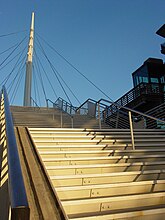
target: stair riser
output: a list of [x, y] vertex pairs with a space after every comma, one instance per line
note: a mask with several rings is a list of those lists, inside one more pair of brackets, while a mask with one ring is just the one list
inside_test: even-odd
[[[46, 167], [54, 187], [69, 218], [74, 219], [81, 219], [81, 215], [85, 217], [81, 220], [88, 220], [88, 216], [94, 215], [92, 220], [118, 219], [113, 217], [105, 218], [112, 213], [125, 212], [131, 211], [134, 214], [136, 210], [160, 208], [165, 206], [165, 146], [165, 132], [154, 133], [157, 131], [146, 130], [148, 132], [135, 131], [135, 148], [142, 151], [127, 151], [132, 149], [130, 134], [129, 130], [122, 130], [121, 133], [117, 130], [108, 130], [104, 132], [98, 129], [97, 131], [76, 129], [73, 130], [65, 128], [63, 134], [61, 129], [52, 129], [52, 131], [44, 129], [39, 130], [32, 129], [33, 136], [41, 157]], [[139, 220], [143, 215], [141, 211], [138, 215]], [[122, 220], [130, 218], [120, 216]], [[105, 152], [109, 150], [115, 150], [112, 152]], [[69, 121], [64, 126], [69, 126]], [[61, 166], [69, 166], [67, 167], [59, 167]], [[146, 216], [144, 220], [148, 220]], [[145, 151], [140, 150], [145, 148]], [[148, 214], [149, 218], [152, 215]], [[139, 162], [145, 164], [139, 164]], [[152, 162], [149, 164], [146, 162]], [[159, 214], [154, 216], [160, 216]], [[130, 220], [136, 219], [136, 217]], [[153, 151], [149, 149], [154, 149]]]
[[64, 189], [64, 191], [58, 191], [58, 189], [57, 187], [57, 192], [60, 199], [61, 200], [83, 199], [95, 198], [106, 197], [115, 196], [128, 195], [135, 194], [133, 195], [140, 194], [154, 192], [163, 192], [165, 189], [165, 184], [147, 184], [149, 185], [144, 184], [146, 185], [135, 186], [117, 187], [94, 189], [82, 189], [80, 186], [80, 189], [74, 190], [75, 189], [71, 190]]
[[97, 146], [85, 147], [78, 146], [80, 147], [69, 146], [71, 147], [64, 146], [60, 147], [60, 146], [38, 147], [39, 152], [42, 154], [44, 154], [44, 152], [48, 152], [53, 153], [53, 151], [77, 151], [78, 154], [80, 150], [81, 151], [106, 151], [113, 151], [109, 153], [109, 154], [113, 156], [120, 156], [124, 155], [129, 156], [148, 155], [153, 155], [155, 153], [160, 155], [163, 154], [165, 155], [165, 150], [152, 151], [149, 150], [145, 152], [141, 151], [138, 152], [138, 149], [137, 151], [133, 151], [131, 152], [132, 149], [127, 148], [127, 150], [130, 150], [130, 152], [120, 150], [122, 151], [120, 152], [115, 152], [119, 149], [111, 149], [113, 148], [103, 146], [99, 147], [99, 145], [95, 145]]
[[162, 158], [150, 158], [144, 159], [146, 158], [140, 159], [141, 158], [135, 159], [119, 159], [121, 160], [106, 158], [108, 159], [101, 159], [93, 160], [90, 158], [91, 159], [81, 160], [74, 160], [70, 159], [62, 160], [63, 159], [66, 159], [64, 158], [57, 158], [58, 160], [51, 158], [54, 160], [52, 161], [47, 161], [43, 159], [45, 166], [57, 166], [74, 165], [83, 165], [100, 164], [104, 164], [121, 163], [127, 163], [144, 162], [164, 161], [164, 157]]
[[131, 166], [115, 167], [99, 168], [100, 167], [94, 168], [78, 168], [58, 169], [51, 170], [48, 168], [47, 170], [49, 175], [53, 176], [54, 175], [73, 175], [90, 174], [100, 174], [109, 173], [120, 172], [137, 171], [152, 170], [156, 169], [158, 170], [165, 169], [165, 163], [164, 165], [146, 166]]
[[100, 184], [106, 184], [130, 182], [139, 181], [156, 180], [160, 179], [161, 180], [165, 179], [165, 174], [159, 174], [154, 173], [156, 174], [144, 174], [138, 175], [116, 176], [109, 176], [102, 178], [104, 177], [91, 177], [83, 178], [79, 177], [72, 179], [63, 179], [58, 178], [58, 180], [56, 179], [51, 178], [53, 183], [54, 187], [74, 186], [80, 186]]
[[138, 212], [138, 211], [129, 212], [117, 214], [110, 214], [90, 216], [83, 218], [85, 217], [75, 217], [74, 220], [115, 220], [113, 219], [118, 220], [161, 220], [165, 219], [165, 214], [163, 208], [161, 209], [153, 209], [141, 211]]
[[130, 200], [118, 201], [113, 201], [112, 203], [110, 198], [109, 201], [110, 202], [100, 202], [100, 203], [96, 201], [96, 203], [91, 203], [93, 204], [88, 203], [84, 204], [85, 203], [79, 204], [74, 203], [74, 206], [71, 202], [68, 206], [66, 203], [67, 202], [62, 202], [63, 206], [65, 210], [68, 215], [75, 214], [85, 213], [98, 212], [102, 212], [102, 214], [107, 211], [112, 212], [112, 211], [116, 211], [122, 209], [128, 209], [133, 208], [135, 209], [139, 207], [145, 207], [157, 205], [163, 205], [165, 202], [165, 197], [160, 197], [156, 198], [156, 196], [154, 199], [148, 198]]
[[[95, 159], [95, 157], [86, 158], [84, 157], [83, 159], [79, 159], [75, 157], [73, 158], [65, 158], [59, 157], [61, 158], [50, 157], [44, 158], [46, 157], [42, 157], [43, 160], [46, 166], [51, 165], [51, 166], [67, 165], [81, 165], [98, 164], [103, 164], [120, 163], [127, 163], [144, 162], [164, 161], [165, 159], [164, 157], [146, 158], [141, 158], [125, 159], [119, 158], [121, 159], [115, 159], [111, 157], [104, 157], [97, 159]], [[52, 158], [52, 161], [45, 161], [50, 159], [51, 160]]]

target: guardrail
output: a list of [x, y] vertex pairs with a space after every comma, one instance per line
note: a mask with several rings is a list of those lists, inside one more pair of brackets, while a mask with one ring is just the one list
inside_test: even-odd
[[129, 91], [117, 100], [114, 102], [119, 105], [124, 106], [128, 105], [130, 103], [135, 100], [142, 95], [151, 95], [155, 94], [162, 95], [163, 97], [164, 91], [164, 86], [163, 84], [153, 83], [145, 83], [143, 82], [139, 84], [135, 87]]
[[[61, 98], [59, 98], [55, 101], [57, 102], [54, 102], [49, 99], [46, 100], [47, 106], [48, 109], [50, 105], [48, 104], [50, 103], [54, 109], [58, 109], [62, 111], [60, 111], [60, 115], [61, 129], [63, 126], [63, 112], [67, 114], [67, 116], [68, 114], [71, 120], [71, 126], [73, 129], [73, 116], [75, 113], [76, 107], [72, 106], [72, 105]], [[53, 113], [53, 121], [55, 117], [55, 116]]]
[[39, 110], [40, 108], [40, 107], [35, 100], [31, 97], [31, 106], [34, 107], [35, 111], [36, 109]]
[[[161, 119], [165, 120], [165, 103], [164, 103], [160, 105], [156, 107], [155, 107], [145, 113], [148, 115], [151, 115], [157, 118], [161, 118]], [[147, 119], [146, 118], [145, 123], [147, 128], [165, 128], [165, 124], [164, 124], [161, 122], [156, 122], [156, 124], [153, 120]]]
[[[10, 109], [7, 93], [5, 87], [3, 87], [1, 97], [1, 126], [3, 126], [3, 130], [0, 131], [5, 133], [6, 144], [7, 148], [8, 173], [9, 183], [8, 187], [9, 189], [9, 195], [11, 210], [11, 219], [14, 220], [26, 220], [30, 219], [30, 210], [28, 204], [27, 197], [24, 184], [21, 168], [18, 152], [16, 140], [14, 132], [14, 128], [11, 114]], [[2, 124], [2, 119], [3, 121], [3, 125]]]
[[[134, 110], [126, 106], [121, 105], [116, 102], [108, 101], [110, 100], [101, 99], [98, 101], [96, 101], [92, 99], [88, 99], [81, 105], [77, 108], [74, 107], [70, 105], [67, 105], [65, 101], [63, 99], [59, 98], [57, 102], [54, 103], [50, 100], [47, 100], [47, 104], [50, 101], [52, 104], [54, 108], [58, 108], [62, 110], [61, 115], [63, 111], [67, 112], [67, 106], [69, 106], [69, 109], [74, 109], [74, 111], [68, 110], [71, 112], [72, 120], [74, 114], [87, 115], [94, 117], [99, 120], [98, 121], [100, 130], [103, 122], [109, 125], [110, 128], [130, 129], [133, 149], [135, 149], [133, 130], [135, 128], [158, 128], [154, 125], [160, 125], [165, 128], [165, 122], [164, 118], [159, 118], [152, 115], [140, 112], [136, 110]], [[150, 127], [148, 127], [149, 123], [150, 123], [154, 126]], [[62, 114], [61, 116], [61, 124], [62, 122]], [[73, 120], [72, 122], [72, 128], [73, 126]], [[145, 92], [148, 91], [147, 89]], [[65, 106], [65, 108], [62, 107]]]
[[[130, 129], [133, 149], [135, 149], [134, 137], [133, 130], [134, 127], [139, 128], [147, 128], [146, 120], [154, 121], [154, 123], [159, 123], [164, 125], [165, 128], [165, 121], [163, 117], [163, 119], [152, 116], [132, 109], [128, 107], [119, 105], [115, 102], [109, 101], [110, 100], [101, 99], [97, 101], [91, 99], [87, 99], [76, 111], [80, 111], [80, 109], [84, 106], [88, 106], [92, 109], [94, 113], [93, 116], [95, 116], [98, 121], [100, 130], [102, 126], [102, 122], [104, 122], [107, 124], [112, 128], [121, 128], [126, 129], [124, 128]], [[89, 109], [85, 111], [88, 115], [92, 111]], [[93, 104], [89, 105], [89, 102]]]

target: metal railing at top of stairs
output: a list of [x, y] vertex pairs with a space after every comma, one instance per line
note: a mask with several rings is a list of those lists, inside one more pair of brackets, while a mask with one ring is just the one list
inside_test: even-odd
[[[72, 105], [61, 98], [59, 98], [55, 103], [48, 99], [47, 102], [47, 107], [50, 101], [54, 108], [58, 108], [67, 113], [71, 116], [72, 120], [74, 114], [87, 115], [94, 117], [99, 120], [98, 121], [100, 130], [102, 127], [102, 123], [108, 124], [110, 128], [130, 129], [133, 149], [135, 149], [135, 147], [133, 131], [134, 128], [150, 128], [150, 122], [152, 119], [154, 126], [151, 127], [153, 128], [158, 128], [157, 124], [158, 125], [163, 124], [165, 128], [165, 122], [164, 118], [158, 118], [153, 116], [130, 108], [125, 106], [119, 105], [118, 103], [110, 101], [105, 99], [101, 99], [98, 101], [95, 100], [90, 98], [88, 99], [81, 105], [77, 108], [73, 107]], [[62, 115], [61, 117], [61, 125], [62, 123]], [[72, 121], [72, 129], [73, 127], [73, 119]]]
[[76, 107], [75, 107], [63, 99], [59, 97], [55, 102], [54, 102], [49, 99], [46, 100], [47, 104], [47, 107], [49, 107], [49, 102], [52, 104], [53, 108], [57, 108], [70, 115], [76, 114], [75, 113]]
[[[47, 106], [48, 109], [49, 107], [49, 103], [51, 104], [54, 109], [59, 109], [60, 111], [60, 117], [61, 129], [63, 126], [63, 112], [67, 114], [70, 117], [71, 121], [71, 125], [72, 129], [74, 125], [73, 124], [73, 116], [75, 113], [76, 107], [72, 106], [72, 105], [61, 98], [59, 98], [54, 102], [49, 99], [46, 100]], [[55, 119], [55, 115], [53, 113], [53, 120]]]
[[[146, 115], [151, 115], [157, 118], [160, 118], [165, 120], [165, 103], [164, 103], [160, 104], [161, 105], [155, 107], [151, 109], [144, 113], [148, 114]], [[146, 125], [147, 123], [147, 127], [152, 128], [156, 127], [155, 126], [154, 122], [153, 121], [153, 120], [148, 119]], [[157, 128], [165, 128], [165, 124], [164, 124], [161, 122], [157, 122]]]
[[[160, 123], [164, 125], [165, 128], [165, 121], [163, 117], [163, 119], [155, 117], [151, 115], [143, 113], [125, 106], [122, 106], [109, 100], [101, 99], [98, 101], [96, 101], [92, 99], [87, 99], [81, 106], [77, 108], [76, 112], [81, 112], [81, 109], [86, 108], [86, 112], [83, 112], [83, 114], [87, 114], [91, 116], [96, 117], [96, 119], [98, 119], [100, 130], [102, 127], [102, 122], [106, 123], [107, 124], [112, 128], [117, 128], [130, 129], [132, 144], [133, 149], [135, 149], [134, 133], [133, 131], [134, 127], [137, 128], [148, 128], [148, 121], [154, 121], [155, 125], [160, 124]], [[155, 127], [151, 127], [153, 128], [157, 128], [156, 125]]]
[[23, 177], [21, 169], [20, 160], [19, 158], [17, 145], [15, 136], [13, 123], [7, 94], [5, 87], [3, 85], [1, 96], [1, 137], [3, 131], [4, 137], [3, 137], [6, 141], [7, 154], [8, 168], [8, 180], [9, 195], [11, 210], [11, 219], [14, 220], [18, 219], [22, 220], [26, 220], [30, 219], [30, 210], [28, 204]]
[[141, 83], [137, 85], [137, 86], [133, 88], [117, 100], [114, 102], [122, 106], [126, 106], [129, 103], [136, 99], [142, 95], [149, 95], [154, 94], [154, 95], [158, 94], [163, 96], [164, 90], [164, 84], [153, 83], [149, 83], [141, 82]]
[[34, 107], [34, 110], [40, 110], [40, 107], [35, 100], [31, 97], [31, 106]]

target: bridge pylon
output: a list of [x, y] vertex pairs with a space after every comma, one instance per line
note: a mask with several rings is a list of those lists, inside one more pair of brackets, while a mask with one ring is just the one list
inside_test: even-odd
[[28, 49], [26, 65], [26, 73], [25, 80], [24, 97], [24, 101], [23, 105], [26, 106], [31, 106], [31, 97], [32, 81], [32, 67], [33, 53], [34, 37], [34, 11], [32, 14], [31, 23], [30, 36], [29, 40]]

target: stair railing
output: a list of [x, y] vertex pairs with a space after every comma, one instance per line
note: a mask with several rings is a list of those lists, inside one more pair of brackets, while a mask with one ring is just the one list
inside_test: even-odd
[[37, 110], [37, 111], [40, 110], [40, 107], [35, 100], [31, 97], [31, 106], [34, 107], [34, 111]]
[[18, 219], [22, 220], [26, 220], [30, 219], [30, 210], [28, 204], [26, 192], [22, 174], [20, 162], [17, 145], [15, 136], [14, 132], [14, 128], [11, 114], [10, 109], [7, 93], [5, 87], [3, 87], [1, 95], [1, 143], [2, 141], [2, 134], [3, 136], [4, 144], [7, 149], [7, 162], [6, 167], [7, 165], [8, 169], [6, 172], [8, 172], [8, 181], [9, 197], [11, 209], [11, 219], [14, 220]]
[[[49, 107], [49, 103], [51, 103], [51, 104], [54, 109], [59, 109], [60, 111], [60, 119], [61, 129], [63, 126], [63, 117], [64, 117], [63, 113], [66, 113], [68, 116], [69, 114], [69, 116], [71, 120], [71, 125], [72, 129], [74, 125], [73, 122], [73, 114], [75, 114], [75, 111], [76, 107], [72, 106], [72, 105], [61, 98], [59, 98], [55, 101], [57, 102], [54, 102], [49, 99], [46, 100], [47, 106], [48, 109]], [[55, 119], [55, 115], [53, 113], [53, 120]]]
[[[162, 103], [162, 104], [151, 109], [144, 113], [148, 114], [146, 115], [151, 115], [157, 118], [165, 119], [165, 103]], [[145, 120], [145, 121], [147, 128], [155, 128], [155, 125], [153, 121], [148, 119], [149, 120]], [[163, 123], [159, 122], [157, 124], [157, 128], [165, 128], [165, 125]]]
[[64, 112], [65, 112], [70, 115], [76, 114], [75, 113], [76, 107], [75, 107], [70, 103], [59, 97], [54, 103], [55, 106]]
[[[102, 99], [101, 99], [97, 102], [98, 108], [99, 109], [100, 109], [100, 105], [104, 105], [104, 103], [106, 103], [110, 104], [110, 105], [115, 107], [115, 110], [112, 112], [108, 112], [109, 108], [108, 104], [106, 108], [102, 114], [105, 121], [106, 119], [106, 118], [110, 117], [115, 114], [120, 113], [120, 110], [122, 110], [122, 115], [124, 111], [126, 113], [128, 113], [129, 125], [130, 130], [131, 134], [132, 146], [134, 150], [135, 148], [135, 144], [133, 130], [133, 123], [139, 116], [144, 119], [145, 118], [156, 121], [156, 122], [160, 122], [164, 124], [165, 124], [165, 121], [161, 119], [138, 111], [125, 106], [122, 106], [118, 104], [108, 100]], [[102, 121], [101, 112], [99, 115], [99, 123], [101, 129], [101, 119]]]
[[142, 95], [149, 95], [153, 94], [156, 95], [163, 96], [164, 86], [163, 84], [153, 83], [147, 83], [141, 82], [141, 83], [137, 85], [137, 86], [133, 88], [117, 100], [114, 102], [122, 106], [126, 106], [127, 105]]
[[[152, 116], [132, 109], [128, 107], [119, 105], [118, 103], [103, 99], [101, 99], [98, 101], [96, 101], [92, 99], [87, 99], [81, 106], [76, 109], [76, 112], [78, 112], [82, 115], [81, 109], [85, 109], [86, 110], [82, 112], [88, 115], [93, 116], [97, 119], [98, 119], [99, 128], [101, 129], [102, 128], [102, 124], [103, 122], [107, 124], [112, 128], [130, 129], [131, 136], [132, 148], [135, 149], [134, 133], [133, 131], [135, 124], [137, 128], [146, 128], [146, 118], [150, 120], [154, 120], [156, 124], [157, 122], [165, 124], [165, 122], [163, 119]], [[137, 125], [139, 126], [141, 127], [137, 127]], [[94, 111], [92, 110], [95, 109]]]
[[[75, 113], [77, 114], [84, 115], [88, 115], [94, 117], [98, 118], [97, 117], [97, 111], [96, 107], [97, 105], [97, 101], [96, 101], [93, 99], [90, 98], [88, 99], [77, 108], [76, 107]], [[101, 112], [101, 109], [100, 110]]]

